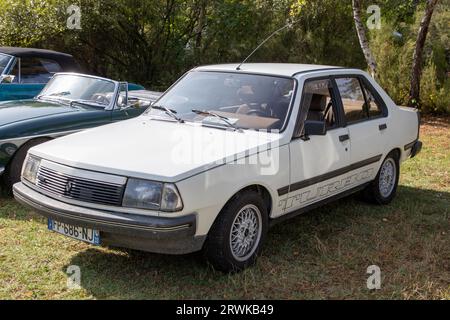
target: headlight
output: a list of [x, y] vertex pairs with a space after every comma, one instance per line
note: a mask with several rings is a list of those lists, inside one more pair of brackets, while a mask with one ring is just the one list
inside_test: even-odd
[[129, 179], [126, 188], [122, 205], [126, 207], [155, 210], [159, 210], [172, 212], [181, 210], [183, 206], [181, 198], [175, 185], [158, 182], [136, 179]]
[[25, 161], [25, 163], [22, 169], [22, 177], [33, 184], [36, 184], [36, 182], [41, 160], [33, 156], [29, 155], [27, 155], [27, 157]]
[[183, 206], [183, 204], [181, 198], [175, 185], [173, 184], [164, 184], [163, 192], [162, 196], [161, 205], [161, 210], [171, 212], [178, 211], [182, 210]]

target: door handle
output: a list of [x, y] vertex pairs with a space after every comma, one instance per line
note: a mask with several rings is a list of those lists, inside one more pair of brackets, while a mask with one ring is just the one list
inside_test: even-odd
[[387, 129], [387, 124], [383, 124], [379, 125], [379, 130], [381, 131]]
[[343, 142], [349, 140], [350, 138], [348, 134], [340, 136], [339, 137], [340, 142]]

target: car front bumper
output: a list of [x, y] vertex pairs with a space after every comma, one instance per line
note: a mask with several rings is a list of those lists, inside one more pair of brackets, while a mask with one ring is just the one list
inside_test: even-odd
[[67, 224], [99, 230], [102, 245], [127, 248], [157, 253], [172, 254], [185, 254], [201, 250], [206, 236], [195, 236], [197, 221], [197, 213], [179, 217], [170, 218], [127, 214], [108, 211], [104, 211], [72, 205], [49, 197], [38, 192], [19, 182], [13, 186], [14, 197], [19, 202], [36, 210], [41, 215]]

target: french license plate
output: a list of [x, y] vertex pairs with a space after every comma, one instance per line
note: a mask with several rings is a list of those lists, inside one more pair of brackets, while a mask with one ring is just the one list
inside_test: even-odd
[[52, 219], [48, 219], [48, 229], [66, 236], [96, 245], [100, 245], [100, 232], [97, 230], [76, 226], [71, 225], [56, 221]]

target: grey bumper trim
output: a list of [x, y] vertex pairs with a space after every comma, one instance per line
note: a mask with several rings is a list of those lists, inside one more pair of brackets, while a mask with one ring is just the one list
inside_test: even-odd
[[404, 146], [404, 150], [406, 151], [411, 150], [410, 155], [411, 158], [413, 158], [418, 154], [421, 152], [423, 144], [420, 140], [416, 140]]
[[0, 177], [2, 175], [5, 170], [5, 167], [0, 167]]
[[80, 226], [94, 228], [102, 231], [130, 236], [154, 239], [175, 238], [183, 238], [195, 235], [196, 227], [196, 214], [192, 214], [185, 216], [172, 218], [147, 216], [101, 211], [72, 205], [59, 201], [55, 200], [37, 192], [20, 182], [14, 185], [13, 190], [16, 200], [34, 209], [44, 216], [50, 218], [63, 222]]

